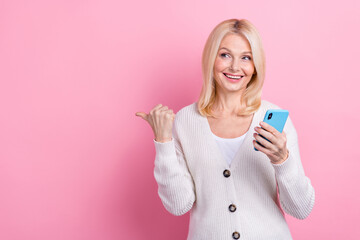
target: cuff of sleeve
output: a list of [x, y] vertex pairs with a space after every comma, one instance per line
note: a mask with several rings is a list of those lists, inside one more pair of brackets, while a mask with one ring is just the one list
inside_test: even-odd
[[153, 141], [155, 146], [156, 152], [159, 156], [166, 157], [173, 156], [171, 155], [176, 154], [174, 139], [173, 137], [171, 141], [163, 142], [157, 142], [154, 138]]
[[295, 159], [293, 159], [293, 156], [290, 150], [289, 153], [288, 157], [285, 161], [280, 164], [277, 164], [271, 163], [274, 168], [276, 176], [280, 179], [282, 179], [286, 181], [287, 182], [291, 182], [292, 179], [295, 179], [298, 172], [298, 170]]

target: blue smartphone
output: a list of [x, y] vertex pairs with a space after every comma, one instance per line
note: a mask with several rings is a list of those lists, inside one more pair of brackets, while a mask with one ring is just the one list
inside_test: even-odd
[[[288, 117], [289, 113], [289, 111], [288, 110], [278, 109], [268, 109], [265, 115], [263, 122], [265, 122], [272, 126], [278, 131], [281, 133], [282, 133], [284, 127]], [[260, 134], [259, 135], [265, 139], [270, 142], [269, 140], [264, 137]], [[264, 146], [257, 141], [256, 141], [258, 144], [264, 147]], [[257, 151], [258, 151], [255, 147], [253, 148]]]

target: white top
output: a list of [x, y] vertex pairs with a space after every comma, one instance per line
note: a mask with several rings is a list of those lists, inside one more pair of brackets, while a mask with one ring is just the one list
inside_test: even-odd
[[219, 137], [212, 132], [212, 134], [214, 137], [224, 157], [230, 166], [231, 162], [232, 161], [240, 147], [244, 140], [247, 133], [247, 132], [241, 136], [240, 137], [232, 138], [223, 138]]
[[160, 143], [153, 140], [156, 152], [154, 164], [154, 176], [158, 186], [158, 194], [166, 210], [177, 216], [190, 212], [190, 219], [187, 240], [229, 240], [240, 235], [239, 239], [254, 240], [272, 239], [281, 240], [287, 240], [292, 239], [283, 211], [296, 218], [303, 219], [309, 215], [313, 208], [315, 200], [315, 192], [310, 180], [305, 174], [301, 161], [296, 129], [289, 116], [284, 128], [287, 138], [288, 158], [282, 164], [273, 164], [263, 152], [254, 150], [253, 139], [254, 127], [258, 125], [263, 119], [267, 109], [280, 109], [275, 104], [262, 100], [260, 108], [255, 112], [251, 125], [239, 150], [232, 161], [230, 166], [224, 158], [212, 134], [207, 118], [198, 112], [196, 102], [185, 107], [176, 113], [173, 128], [173, 137], [171, 141]]

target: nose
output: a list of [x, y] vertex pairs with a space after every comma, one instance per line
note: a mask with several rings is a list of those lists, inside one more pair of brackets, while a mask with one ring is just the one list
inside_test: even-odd
[[241, 67], [240, 64], [240, 60], [236, 59], [234, 59], [231, 64], [230, 69], [234, 71], [235, 72], [239, 71]]

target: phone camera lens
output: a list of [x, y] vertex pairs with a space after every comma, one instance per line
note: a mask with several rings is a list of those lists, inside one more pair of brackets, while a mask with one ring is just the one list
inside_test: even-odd
[[271, 112], [268, 116], [268, 120], [270, 120], [272, 118], [272, 114]]

